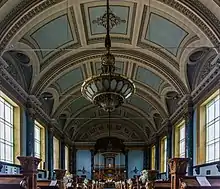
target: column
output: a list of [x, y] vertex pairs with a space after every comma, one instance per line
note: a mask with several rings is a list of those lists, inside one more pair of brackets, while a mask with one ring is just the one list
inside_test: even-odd
[[95, 178], [94, 177], [94, 171], [93, 173], [94, 167], [94, 150], [92, 150], [94, 149], [90, 150], [91, 154], [91, 179]]
[[26, 156], [33, 156], [34, 158], [35, 152], [35, 139], [34, 134], [35, 130], [35, 126], [34, 121], [35, 123], [35, 117], [34, 119], [35, 113], [34, 109], [31, 104], [32, 103], [27, 102], [26, 107], [25, 113], [26, 119]]
[[149, 149], [145, 148], [144, 151], [143, 163], [143, 167], [144, 169], [148, 169], [147, 167], [148, 165], [148, 161], [147, 163], [148, 159], [148, 151], [147, 150]]
[[70, 165], [69, 169], [71, 174], [76, 174], [76, 151], [77, 151], [75, 147], [76, 146], [73, 146], [71, 147], [70, 148], [69, 158], [70, 160], [69, 167]]
[[193, 175], [193, 104], [191, 98], [189, 98], [185, 110], [185, 129], [186, 135], [185, 133], [186, 141], [186, 146], [185, 144], [186, 152], [186, 158], [189, 158], [190, 160], [188, 166], [188, 174], [189, 176]]
[[147, 167], [146, 165], [147, 170], [150, 170], [151, 168], [151, 148], [149, 145], [147, 148], [147, 161], [146, 159], [147, 163]]
[[64, 138], [62, 138], [60, 144], [60, 161], [61, 169], [65, 169], [65, 143]]
[[[172, 130], [173, 131], [171, 122], [169, 121], [168, 120], [167, 127], [167, 161], [172, 158], [172, 138], [173, 134]], [[170, 172], [168, 163], [167, 162], [166, 177], [169, 178], [170, 178], [170, 174], [169, 174]]]
[[155, 170], [160, 171], [160, 143], [159, 136], [156, 136], [155, 151]]
[[49, 127], [47, 130], [48, 134], [48, 157], [47, 162], [48, 160], [48, 171], [49, 173], [48, 178], [51, 179], [53, 178], [54, 163], [53, 144], [53, 134], [54, 130], [53, 127]]
[[128, 177], [128, 150], [126, 150], [125, 153], [125, 166], [126, 176], [126, 180]]

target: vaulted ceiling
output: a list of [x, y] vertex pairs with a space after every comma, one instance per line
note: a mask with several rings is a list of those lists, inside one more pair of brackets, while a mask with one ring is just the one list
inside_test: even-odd
[[[163, 122], [169, 118], [174, 112], [180, 99], [185, 95], [191, 93], [205, 76], [205, 62], [209, 64], [216, 58], [220, 35], [220, 0], [214, 0], [118, 0], [110, 0], [110, 8], [114, 15], [114, 22], [111, 21], [112, 52], [116, 58], [116, 72], [124, 75], [133, 80], [136, 86], [136, 94], [127, 101], [123, 106], [112, 113], [111, 123], [112, 127], [112, 135], [127, 141], [146, 141], [162, 128]], [[83, 98], [80, 91], [83, 81], [89, 77], [100, 73], [100, 58], [104, 51], [104, 41], [106, 30], [102, 25], [104, 21], [102, 17], [106, 10], [106, 1], [102, 0], [1, 0], [0, 4], [0, 45], [1, 53], [8, 64], [8, 70], [22, 87], [31, 94], [36, 96], [42, 103], [42, 108], [53, 118], [57, 120], [60, 131], [65, 132], [73, 141], [92, 141], [108, 135], [107, 122], [108, 115]]]

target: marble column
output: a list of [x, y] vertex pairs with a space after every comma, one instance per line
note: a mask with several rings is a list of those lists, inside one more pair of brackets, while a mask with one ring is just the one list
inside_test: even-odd
[[64, 138], [61, 139], [60, 148], [60, 161], [61, 169], [65, 169], [65, 143]]
[[160, 140], [159, 136], [156, 136], [155, 151], [155, 170], [161, 171], [160, 170]]
[[125, 153], [125, 166], [126, 176], [126, 180], [128, 177], [128, 150], [126, 150]]
[[188, 174], [189, 176], [193, 175], [193, 104], [191, 98], [189, 98], [185, 109], [185, 134], [186, 144], [185, 146], [186, 158], [189, 158], [190, 160], [188, 166]]
[[48, 134], [48, 157], [47, 162], [48, 160], [48, 171], [49, 173], [48, 178], [51, 179], [53, 178], [54, 163], [53, 144], [53, 135], [54, 129], [53, 127], [49, 127], [47, 130]]
[[91, 179], [95, 178], [94, 177], [94, 171], [93, 173], [94, 167], [94, 150], [92, 150], [94, 149], [90, 150], [91, 154]]
[[26, 105], [25, 115], [26, 117], [26, 156], [33, 156], [34, 158], [35, 154], [35, 135], [34, 137], [35, 131], [35, 111], [31, 104], [31, 103], [28, 102]]
[[[168, 121], [167, 126], [167, 161], [172, 158], [172, 142], [173, 144], [172, 140], [173, 140], [172, 138], [173, 134], [173, 130], [172, 125], [170, 121]], [[170, 172], [168, 163], [167, 162], [166, 177], [169, 178], [170, 178], [170, 174], [169, 174]]]

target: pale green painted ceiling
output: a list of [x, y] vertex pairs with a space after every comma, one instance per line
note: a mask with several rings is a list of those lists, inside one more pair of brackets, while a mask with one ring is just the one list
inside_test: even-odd
[[61, 91], [61, 93], [62, 93], [75, 86], [83, 81], [83, 76], [81, 68], [77, 68], [70, 71], [59, 78], [56, 82], [56, 83], [59, 87]]
[[52, 49], [56, 49], [74, 40], [73, 36], [72, 35], [72, 31], [70, 28], [70, 27], [67, 15], [63, 15], [63, 16], [57, 18], [47, 23], [43, 26], [34, 32], [31, 36], [36, 42], [40, 49], [44, 49], [41, 52], [43, 57], [44, 57], [50, 52], [54, 50]]
[[[91, 35], [104, 34], [106, 33], [106, 29], [101, 25], [97, 24], [101, 21], [99, 19], [105, 12], [106, 14], [106, 7], [104, 6], [99, 6], [95, 7], [90, 7], [88, 8], [89, 14], [89, 19], [90, 25]], [[127, 34], [127, 30], [128, 24], [127, 22], [129, 18], [129, 14], [130, 8], [127, 6], [110, 6], [111, 11], [121, 19], [121, 24], [116, 27], [114, 27], [111, 31], [111, 33], [122, 34]]]
[[[116, 72], [125, 75], [135, 82], [137, 89], [137, 94], [130, 99], [126, 105], [133, 107], [148, 115], [150, 127], [153, 126], [152, 121], [153, 114], [163, 112], [163, 119], [167, 119], [168, 111], [165, 102], [166, 92], [171, 91], [175, 91], [179, 94], [184, 95], [190, 90], [188, 85], [184, 67], [185, 63], [181, 53], [185, 53], [183, 48], [190, 46], [191, 43], [199, 41], [205, 44], [211, 44], [216, 35], [208, 33], [208, 29], [202, 28], [201, 22], [196, 22], [203, 17], [197, 18], [198, 14], [203, 13], [208, 11], [203, 11], [189, 14], [184, 12], [179, 11], [184, 9], [183, 4], [176, 1], [177, 8], [172, 4], [165, 5], [168, 1], [155, 0], [149, 5], [149, 1], [142, 0], [138, 1], [127, 0], [129, 1], [110, 1], [112, 14], [116, 16], [114, 20], [116, 24], [111, 31], [112, 43], [116, 57]], [[101, 18], [105, 12], [105, 1], [96, 1], [92, 0], [78, 1], [72, 1], [60, 0], [58, 1], [51, 1], [51, 6], [42, 5], [39, 1], [39, 7], [35, 3], [36, 8], [30, 9], [30, 18], [19, 16], [18, 20], [23, 20], [19, 31], [8, 34], [16, 33], [13, 39], [9, 37], [14, 44], [19, 43], [31, 49], [28, 54], [32, 60], [34, 78], [30, 90], [34, 94], [39, 95], [48, 90], [52, 92], [56, 102], [54, 107], [53, 114], [60, 108], [64, 111], [59, 113], [61, 114], [69, 111], [71, 115], [77, 113], [84, 108], [92, 104], [80, 95], [80, 86], [84, 80], [96, 74], [100, 74], [100, 62], [93, 50], [103, 50], [104, 46], [105, 29], [101, 24]], [[17, 28], [19, 24], [14, 21], [7, 24], [13, 23]], [[126, 110], [128, 114], [133, 111]], [[193, 19], [188, 17], [194, 15]], [[157, 5], [161, 3], [162, 7]], [[138, 126], [142, 124], [137, 122]]]
[[175, 55], [177, 55], [178, 49], [183, 39], [186, 37], [187, 33], [186, 31], [185, 31], [180, 27], [167, 19], [159, 15], [152, 13], [151, 12], [150, 17], [147, 32], [145, 38], [146, 36], [146, 39], [151, 41], [159, 45], [164, 48], [168, 51]]
[[164, 81], [164, 80], [160, 78], [160, 77], [149, 70], [142, 67], [138, 67], [136, 75], [136, 80], [141, 82], [151, 87], [158, 92], [159, 92], [159, 89], [161, 85]]

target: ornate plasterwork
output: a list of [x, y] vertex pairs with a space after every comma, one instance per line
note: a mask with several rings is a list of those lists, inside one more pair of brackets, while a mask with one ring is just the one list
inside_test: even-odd
[[[185, 86], [181, 81], [179, 77], [172, 72], [168, 67], [164, 65], [159, 61], [154, 58], [143, 53], [137, 52], [132, 50], [114, 51], [113, 49], [112, 54], [113, 52], [116, 57], [121, 57], [139, 62], [145, 65], [147, 64], [151, 69], [155, 70], [159, 73], [173, 86], [174, 86], [177, 91], [181, 94], [183, 94], [187, 92], [187, 90]], [[99, 58], [102, 54], [105, 51], [99, 50], [93, 50], [91, 51], [86, 51], [82, 53], [78, 53], [77, 55], [74, 55], [65, 59], [57, 65], [46, 72], [44, 77], [40, 79], [40, 83], [39, 81], [32, 90], [32, 92], [38, 95], [42, 92], [45, 87], [50, 84], [50, 83], [56, 76], [56, 74], [61, 72], [65, 70], [74, 65], [80, 64], [82, 62], [88, 61], [95, 58]]]
[[[135, 77], [130, 70], [134, 70], [137, 60], [143, 67], [151, 69], [165, 80], [170, 85], [160, 89], [162, 90], [158, 94], [151, 89], [148, 96], [142, 91], [150, 89], [143, 84], [138, 85], [142, 90], [137, 92], [142, 96], [146, 95], [147, 100], [154, 99], [153, 103], [156, 109], [160, 110], [161, 103], [156, 103], [162, 93], [162, 91], [166, 91], [166, 89], [177, 91], [180, 95], [189, 94], [190, 92], [182, 78], [178, 76], [180, 68], [184, 63], [179, 64], [179, 59], [171, 56], [157, 47], [149, 45], [142, 45], [139, 40], [137, 45], [143, 49], [137, 51], [129, 49], [123, 43], [123, 52], [114, 51], [116, 56], [129, 60], [129, 66], [126, 65], [123, 71], [133, 78]], [[46, 11], [59, 3], [64, 2], [64, 0], [46, 0], [42, 1], [38, 0], [22, 0], [17, 6], [13, 8], [9, 15], [4, 18], [0, 24], [0, 48], [2, 53], [7, 46], [9, 46], [12, 39], [18, 39], [17, 35], [21, 30], [25, 30], [27, 23], [30, 23], [32, 19], [42, 16]], [[198, 0], [157, 0], [157, 2], [171, 8], [181, 14], [199, 28], [202, 34], [198, 36], [194, 36], [187, 41], [183, 47], [183, 49], [187, 48], [191, 43], [197, 40], [201, 40], [200, 37], [205, 34], [215, 47], [218, 42], [218, 39], [220, 35], [220, 23], [213, 13]], [[69, 56], [70, 52], [60, 50], [45, 61], [44, 67], [46, 71], [45, 73], [46, 77], [45, 78], [39, 69], [38, 77], [34, 74], [40, 81], [35, 85], [36, 80], [32, 82], [34, 86], [32, 93], [39, 97], [41, 93], [47, 90], [47, 88], [52, 86], [49, 80], [53, 80], [58, 71], [62, 71], [76, 64], [81, 64], [81, 61], [89, 61], [95, 57], [99, 58], [102, 52], [100, 49], [94, 52], [86, 51], [82, 48], [95, 48], [97, 44], [92, 44], [95, 46], [82, 46], [77, 46], [76, 52], [85, 51], [75, 55]], [[194, 100], [201, 94], [205, 86], [206, 86], [216, 77], [214, 74], [218, 75], [218, 69], [216, 65], [213, 70], [206, 74], [203, 80], [202, 85], [198, 85], [197, 90], [192, 93]], [[1, 71], [2, 75], [0, 75], [20, 94], [26, 93], [8, 73], [3, 69]], [[115, 41], [119, 41], [125, 43], [130, 43], [132, 48], [136, 48], [136, 46], [134, 35], [125, 40], [118, 36], [115, 37]], [[83, 73], [85, 78], [91, 75], [93, 69], [83, 62]], [[145, 5], [145, 1], [141, 1], [134, 4], [132, 24], [134, 21], [135, 14], [140, 16], [143, 13], [136, 13], [137, 6], [141, 6]], [[83, 23], [80, 14], [77, 18], [76, 24], [82, 28]], [[163, 118], [167, 116], [167, 112], [162, 107], [163, 111], [159, 111]], [[98, 43], [102, 42], [103, 37], [99, 37], [94, 41]], [[56, 104], [66, 101], [60, 96], [59, 98], [64, 101], [59, 102], [56, 98]], [[83, 29], [79, 35], [81, 37], [86, 33]], [[86, 0], [82, 3], [91, 3], [92, 1]], [[76, 1], [76, 5], [80, 7], [80, 1]], [[73, 13], [74, 5], [69, 9]], [[59, 59], [62, 59], [63, 56], [63, 61], [55, 62]], [[46, 116], [40, 109], [41, 115]], [[156, 54], [158, 58], [151, 58]], [[176, 69], [177, 72], [173, 71], [172, 68]], [[70, 94], [70, 90], [68, 92], [64, 94]], [[155, 99], [151, 97], [155, 94]], [[50, 119], [47, 115], [45, 119]], [[27, 94], [27, 95], [24, 99], [29, 98]], [[218, 4], [218, 0], [214, 1]], [[211, 79], [207, 79], [210, 75]], [[85, 40], [81, 38], [80, 41]], [[64, 64], [65, 60], [68, 62]], [[145, 55], [149, 53], [151, 55]], [[1, 1], [2, 3], [6, 1]]]

